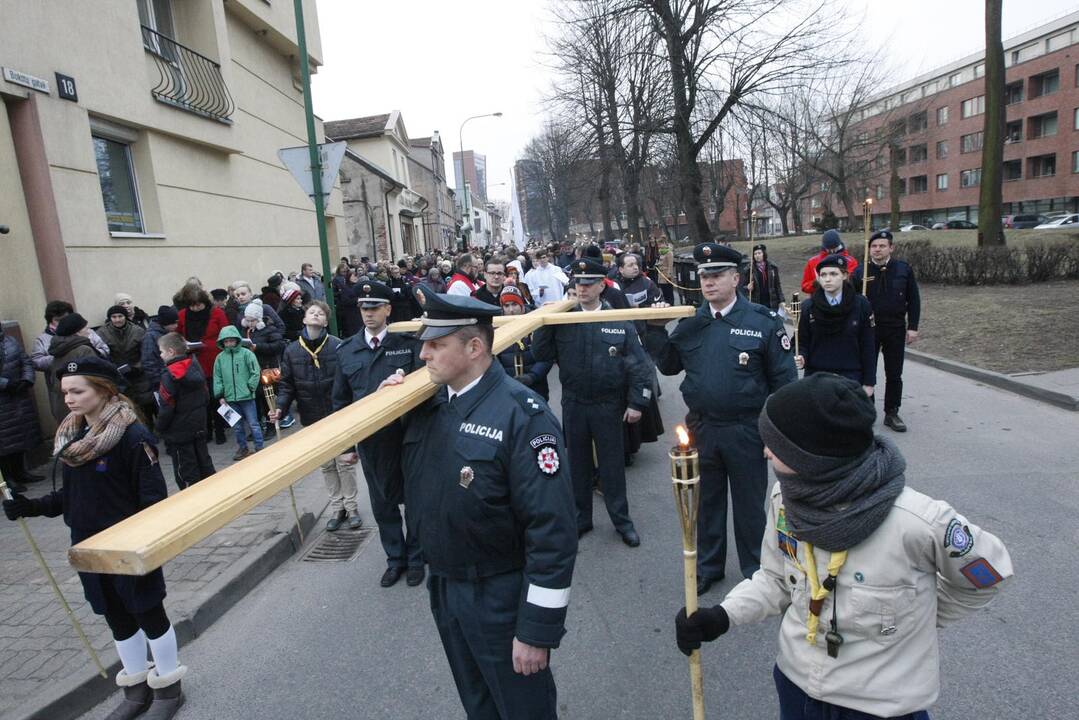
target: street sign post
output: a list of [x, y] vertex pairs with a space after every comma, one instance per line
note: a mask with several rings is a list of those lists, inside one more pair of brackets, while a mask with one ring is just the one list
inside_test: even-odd
[[[278, 149], [279, 158], [301, 186], [302, 190], [314, 201], [314, 178], [309, 145]], [[317, 145], [321, 175], [321, 184], [323, 203], [327, 201], [347, 147], [347, 142], [335, 142]]]

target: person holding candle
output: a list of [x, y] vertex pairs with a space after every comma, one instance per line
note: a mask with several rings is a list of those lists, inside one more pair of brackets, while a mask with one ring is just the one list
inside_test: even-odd
[[783, 720], [806, 720], [810, 718], [928, 720], [927, 710], [939, 697], [939, 629], [989, 605], [1014, 570], [1005, 544], [945, 503], [905, 486], [906, 461], [890, 439], [874, 434], [875, 406], [857, 381], [823, 372], [782, 388], [769, 398], [759, 416], [759, 431], [778, 480], [767, 504], [767, 530], [763, 537], [761, 568], [733, 589], [719, 605], [687, 613], [684, 607], [675, 618], [677, 645], [685, 655], [734, 628], [780, 615], [779, 653], [773, 673]]
[[680, 388], [689, 410], [686, 420], [701, 456], [701, 511], [698, 517], [698, 590], [701, 595], [725, 576], [727, 541], [727, 497], [729, 485], [740, 570], [745, 578], [753, 575], [760, 563], [760, 540], [764, 531], [764, 509], [768, 479], [761, 440], [756, 427], [756, 416], [769, 395], [797, 378], [789, 337], [775, 312], [753, 303], [737, 292], [742, 255], [732, 248], [715, 243], [701, 243], [694, 250], [704, 300], [695, 316], [681, 320], [659, 349], [656, 366], [666, 376], [686, 372]]

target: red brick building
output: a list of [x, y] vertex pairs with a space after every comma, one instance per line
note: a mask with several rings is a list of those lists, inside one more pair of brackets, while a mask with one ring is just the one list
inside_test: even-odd
[[[1079, 212], [1079, 11], [1005, 41], [1007, 124], [1004, 156], [1003, 213]], [[892, 90], [861, 111], [864, 118], [855, 132], [872, 132], [886, 123], [894, 124], [900, 134], [897, 157], [901, 187], [901, 223], [929, 223], [951, 219], [977, 221], [984, 112], [984, 54], [978, 54], [937, 69]], [[888, 223], [890, 162], [882, 156], [874, 164], [874, 176], [865, 188], [874, 198], [874, 226]], [[804, 217], [820, 217], [828, 207], [843, 221], [847, 213], [826, 183], [814, 183], [814, 194], [803, 201]], [[854, 191], [860, 199], [863, 188]]]

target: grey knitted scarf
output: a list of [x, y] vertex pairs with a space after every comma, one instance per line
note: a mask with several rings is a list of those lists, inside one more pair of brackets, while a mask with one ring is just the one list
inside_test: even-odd
[[812, 477], [777, 473], [787, 517], [797, 537], [827, 551], [840, 551], [854, 547], [871, 535], [888, 515], [895, 499], [904, 489], [906, 462], [893, 442], [878, 435], [870, 449], [865, 454], [851, 462]]

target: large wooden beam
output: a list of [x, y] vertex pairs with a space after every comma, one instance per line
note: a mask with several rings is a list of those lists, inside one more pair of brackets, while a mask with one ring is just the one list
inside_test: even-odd
[[[691, 306], [671, 306], [660, 308], [618, 309], [572, 313], [544, 313], [540, 316], [534, 313], [522, 316], [496, 316], [493, 320], [496, 327], [501, 327], [515, 323], [519, 323], [522, 318], [532, 318], [541, 317], [541, 322], [537, 324], [548, 325], [644, 320], [667, 320], [688, 317], [694, 314], [698, 308]], [[389, 332], [416, 332], [420, 329], [421, 321], [401, 321], [388, 325]], [[548, 305], [540, 309], [546, 311]]]
[[[383, 389], [312, 425], [290, 434], [261, 451], [158, 503], [71, 548], [68, 558], [76, 570], [131, 575], [143, 575], [159, 567], [233, 520], [286, 488], [324, 463], [433, 396], [437, 388], [424, 367], [408, 375], [403, 385]], [[501, 327], [496, 331], [494, 351], [499, 352], [541, 325], [546, 314], [561, 312], [573, 306], [572, 299], [514, 318], [517, 322]]]

